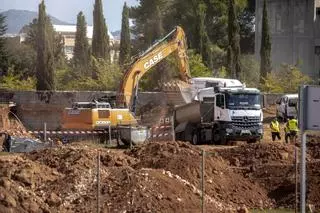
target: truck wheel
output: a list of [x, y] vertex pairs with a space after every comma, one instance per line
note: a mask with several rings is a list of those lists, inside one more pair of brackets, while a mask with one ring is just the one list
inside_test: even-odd
[[190, 142], [194, 145], [198, 145], [199, 144], [199, 140], [198, 135], [195, 131], [195, 133], [193, 133], [192, 138], [192, 142]]
[[227, 142], [224, 132], [220, 129], [217, 129], [213, 130], [213, 143], [219, 145], [225, 145]]

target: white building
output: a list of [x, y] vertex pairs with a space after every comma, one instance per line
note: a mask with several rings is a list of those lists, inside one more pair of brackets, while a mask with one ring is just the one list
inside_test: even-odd
[[[73, 51], [75, 43], [76, 25], [53, 25], [55, 31], [60, 34], [63, 38], [64, 44], [64, 48], [65, 54], [69, 60], [70, 59], [73, 57]], [[93, 26], [87, 26], [87, 35], [89, 43], [90, 45], [92, 41], [93, 30]], [[108, 34], [110, 39], [110, 45], [111, 47], [118, 43], [119, 41], [114, 39], [114, 38], [110, 32], [108, 30]], [[111, 54], [111, 59], [113, 59], [114, 51], [111, 51], [110, 56]]]

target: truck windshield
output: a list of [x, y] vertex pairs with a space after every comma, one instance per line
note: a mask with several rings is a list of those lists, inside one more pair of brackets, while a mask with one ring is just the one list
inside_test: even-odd
[[288, 106], [291, 107], [296, 107], [297, 105], [298, 99], [289, 99]]
[[226, 96], [226, 100], [227, 108], [230, 109], [259, 109], [261, 108], [260, 103], [260, 94], [241, 93], [234, 93], [232, 94], [227, 94]]

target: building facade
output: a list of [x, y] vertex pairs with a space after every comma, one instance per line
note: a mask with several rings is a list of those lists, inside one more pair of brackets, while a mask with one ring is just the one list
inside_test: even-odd
[[[73, 51], [75, 43], [76, 27], [76, 25], [53, 25], [55, 31], [62, 36], [64, 44], [64, 52], [68, 59], [71, 59], [73, 56]], [[117, 43], [121, 42], [116, 40], [115, 39], [109, 31], [108, 32], [111, 50], [110, 54], [111, 56], [111, 61], [114, 57], [112, 56], [116, 53], [115, 52], [112, 47], [114, 47]], [[93, 32], [93, 26], [87, 26], [87, 37], [90, 45], [91, 45]]]
[[[69, 61], [73, 56], [73, 51], [75, 44], [76, 29], [76, 25], [53, 25], [54, 30], [59, 34], [62, 36], [64, 45], [64, 52], [66, 56]], [[119, 45], [120, 41], [113, 37], [113, 35], [108, 31], [109, 38], [111, 50], [110, 52], [111, 58], [112, 61], [114, 57], [114, 54], [116, 54], [115, 47]], [[93, 32], [93, 26], [87, 26], [87, 36], [89, 44], [90, 45], [91, 45]], [[21, 42], [25, 41], [27, 34], [25, 33], [20, 33], [19, 35], [15, 35], [20, 37], [20, 42]]]
[[[273, 69], [275, 70], [283, 63], [295, 65], [298, 64], [302, 72], [314, 78], [318, 78], [320, 75], [320, 0], [267, 0], [267, 7], [272, 46], [271, 57]], [[260, 60], [260, 52], [262, 20], [263, 0], [256, 0], [256, 15], [255, 24], [256, 28], [255, 43], [255, 54]]]

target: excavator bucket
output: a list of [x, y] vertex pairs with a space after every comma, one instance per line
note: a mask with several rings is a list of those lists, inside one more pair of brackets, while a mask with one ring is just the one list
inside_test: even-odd
[[161, 84], [162, 90], [166, 95], [167, 99], [167, 104], [173, 106], [177, 106], [192, 102], [191, 101], [193, 96], [191, 88], [191, 84], [189, 84], [183, 81], [178, 80], [172, 81]]

